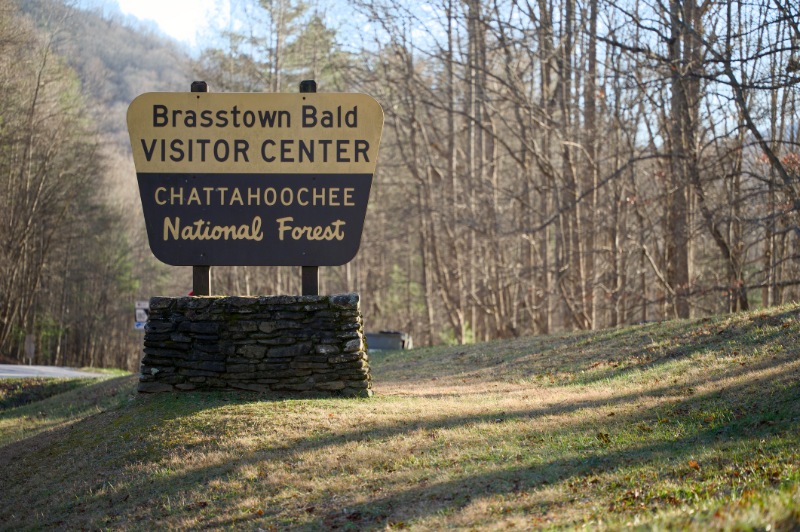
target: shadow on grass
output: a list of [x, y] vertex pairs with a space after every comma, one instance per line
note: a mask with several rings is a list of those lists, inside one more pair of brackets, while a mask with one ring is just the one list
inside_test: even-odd
[[[125, 408], [81, 421], [72, 427], [55, 430], [0, 449], [0, 493], [24, 494], [32, 508], [18, 509], [19, 498], [10, 496], [0, 503], [0, 523], [57, 528], [134, 526], [139, 519], [156, 523], [186, 509], [165, 510], [154, 508], [153, 497], [178, 497], [176, 490], [193, 486], [200, 488], [217, 481], [224, 482], [243, 467], [266, 461], [285, 463], [288, 469], [303, 453], [366, 440], [383, 441], [418, 430], [443, 430], [497, 421], [497, 412], [460, 416], [446, 416], [380, 424], [336, 434], [310, 435], [286, 441], [283, 445], [246, 453], [231, 462], [195, 467], [181, 474], [169, 473], [122, 479], [120, 471], [136, 462], [156, 461], [161, 452], [181, 452], [187, 442], [163, 441], [157, 445], [138, 434], [159, 431], [165, 424], [226, 403], [281, 402], [285, 397], [190, 393], [136, 400], [144, 406]], [[386, 495], [375, 494], [362, 504], [346, 504], [347, 512], [322, 508], [310, 510], [302, 527], [312, 529], [352, 528], [360, 529], [383, 528], [389, 523], [408, 522], [441, 513], [454, 512], [481, 498], [533, 490], [592, 474], [628, 467], [634, 462], [645, 463], [667, 456], [683, 463], [701, 446], [715, 445], [721, 437], [730, 442], [759, 439], [768, 434], [798, 434], [800, 394], [797, 359], [790, 357], [764, 358], [744, 366], [734, 365], [717, 375], [661, 386], [642, 393], [625, 393], [596, 400], [586, 400], [503, 413], [502, 423], [574, 413], [579, 410], [627, 405], [651, 396], [674, 398], [666, 405], [675, 412], [723, 403], [730, 411], [740, 411], [742, 416], [717, 426], [699, 427], [678, 438], [616, 448], [613, 442], [598, 441], [570, 455], [556, 456], [537, 463], [529, 457], [476, 474], [462, 475], [452, 471], [452, 480], [407, 486]], [[203, 521], [206, 526], [225, 527], [269, 522], [270, 516], [231, 516], [239, 501], [233, 496], [205, 503], [216, 507], [218, 518], [211, 514]], [[603, 424], [614, 430], [663, 417], [665, 404], [613, 417]], [[553, 427], [547, 436], [566, 437], [583, 434], [593, 437], [599, 427], [595, 420]], [[740, 385], [682, 398], [682, 388], [723, 381], [730, 378], [741, 379]], [[37, 486], [35, 480], [55, 475], [60, 475], [68, 497]], [[286, 487], [268, 478], [260, 480], [262, 493], [278, 492]], [[126, 483], [125, 493], [109, 495], [104, 485]], [[55, 506], [60, 520], [69, 515], [67, 523], [44, 517]], [[85, 476], [69, 477], [77, 471], [90, 471]], [[107, 522], [89, 515], [107, 514]], [[28, 456], [48, 458], [39, 464]], [[206, 441], [200, 445], [209, 448], [214, 442]]]
[[0, 420], [4, 429], [0, 434], [0, 448], [22, 437], [28, 437], [57, 426], [121, 404], [130, 394], [135, 393], [135, 378], [131, 376], [103, 379], [71, 379], [66, 381], [50, 379], [45, 384], [46, 393], [29, 396], [24, 404], [0, 411]]
[[[799, 422], [800, 380], [794, 366], [794, 373], [787, 372], [778, 379], [758, 379], [728, 388], [722, 397], [746, 397], [751, 400], [759, 398], [752, 393], [781, 396], [783, 406], [765, 403], [729, 406], [749, 409], [747, 415], [719, 426], [707, 426], [687, 432], [683, 437], [614, 449], [613, 434], [609, 445], [598, 441], [593, 446], [570, 456], [555, 458], [539, 463], [515, 463], [475, 475], [461, 476], [452, 480], [412, 486], [384, 496], [379, 495], [361, 504], [343, 504], [342, 510], [324, 512], [302, 527], [310, 530], [344, 528], [368, 529], [385, 527], [389, 524], [405, 523], [437, 514], [456, 512], [477, 499], [535, 490], [545, 486], [660, 460], [665, 455], [691, 475], [693, 471], [687, 464], [690, 458], [697, 456], [699, 448], [725, 442], [734, 443], [749, 440], [757, 447], [764, 437], [771, 434], [797, 435]], [[299, 454], [320, 446], [335, 446], [350, 441], [362, 441], [365, 437], [381, 440], [419, 429], [434, 430], [495, 421], [492, 414], [464, 417], [451, 417], [399, 426], [388, 425], [314, 441], [298, 441], [280, 459], [291, 463]], [[661, 406], [614, 419], [610, 426], [634, 425], [643, 421], [654, 421], [664, 414]], [[563, 412], [567, 409], [591, 407], [591, 403], [582, 402], [572, 406], [529, 410], [508, 414], [506, 419], [542, 416]], [[683, 399], [671, 405], [673, 411], [696, 409], [697, 404], [714, 399], [718, 392], [710, 392], [705, 395]], [[596, 432], [596, 422], [552, 430], [551, 436]], [[768, 423], [764, 419], [775, 415], [775, 407], [783, 408], [784, 418]], [[271, 460], [270, 452], [259, 456], [250, 456], [246, 460]], [[631, 398], [626, 396], [618, 399], [621, 403]], [[232, 521], [216, 525], [233, 525]]]
[[[666, 455], [683, 464], [697, 452], [698, 446], [714, 444], [723, 434], [727, 441], [759, 440], [768, 434], [797, 434], [799, 389], [796, 364], [783, 360], [787, 371], [761, 378], [754, 367], [737, 369], [741, 376], [753, 371], [752, 379], [723, 391], [683, 398], [669, 404], [674, 411], [695, 409], [700, 404], [737, 399], [737, 404], [727, 406], [747, 410], [746, 416], [720, 426], [700, 427], [676, 439], [615, 448], [613, 431], [628, 425], [654, 420], [664, 415], [662, 406], [616, 417], [604, 424], [611, 435], [610, 445], [599, 441], [575, 453], [553, 457], [538, 464], [524, 457], [520, 463], [500, 464], [496, 469], [447, 481], [408, 486], [387, 495], [376, 494], [363, 504], [341, 504], [348, 510], [311, 509], [303, 526], [311, 529], [354, 528], [380, 528], [391, 522], [407, 522], [444, 512], [454, 512], [481, 498], [539, 489], [544, 486], [630, 466], [635, 461], [647, 462]], [[143, 515], [143, 508], [152, 507], [154, 494], [175, 494], [176, 486], [188, 489], [204, 487], [216, 481], [225, 481], [243, 467], [266, 461], [280, 461], [290, 468], [303, 452], [328, 448], [333, 449], [345, 443], [369, 440], [380, 441], [401, 436], [411, 431], [447, 429], [476, 424], [496, 422], [496, 412], [477, 415], [444, 417], [400, 423], [378, 424], [339, 434], [299, 438], [280, 447], [249, 452], [232, 462], [199, 467], [180, 474], [148, 475], [132, 479], [126, 489], [129, 496], [115, 518], [113, 513], [119, 497], [95, 494], [102, 482], [93, 478], [75, 487], [76, 493], [63, 510], [73, 516], [67, 527], [89, 524], [93, 526], [124, 525], [132, 514]], [[105, 425], [117, 436], [137, 428], [147, 430], [222, 404], [226, 396], [196, 393], [157, 398], [157, 407], [148, 411], [152, 418], [142, 425], [139, 411], [124, 409], [81, 422], [74, 432], [66, 428], [19, 443], [18, 455], [39, 448], [51, 457], [57, 441], [62, 440], [71, 445], [83, 443], [70, 436], [75, 433], [94, 433]], [[502, 421], [521, 420], [568, 413], [583, 408], [597, 408], [634, 401], [646, 394], [623, 394], [610, 400], [584, 401], [507, 413]], [[230, 516], [237, 503], [236, 498], [222, 498], [207, 504], [217, 506], [219, 517], [210, 516], [202, 522], [207, 526], [236, 526], [249, 519], [269, 521], [269, 516]], [[132, 441], [106, 441], [105, 445], [130, 446], [122, 455], [135, 461], [160, 452], [180, 452], [182, 442], [165, 442], [162, 448], [151, 449], [140, 455]], [[65, 452], [76, 465], [106, 471], [114, 464], [105, 464], [101, 446], [83, 458]], [[31, 478], [29, 470], [14, 468], [1, 482], [27, 484], [35, 494], [36, 488], [30, 485], [38, 475], [48, 476], [47, 467], [35, 470]], [[561, 437], [583, 433], [594, 436], [598, 426], [596, 420], [565, 427], [554, 427], [548, 436]], [[759, 401], [771, 395], [782, 402], [777, 408], [793, 408], [793, 417], [768, 424], [762, 422], [764, 418], [775, 415], [776, 404]], [[81, 514], [90, 515], [92, 509], [107, 513], [114, 518], [107, 523], [81, 521]], [[276, 492], [286, 487], [267, 478], [259, 481], [264, 492]], [[649, 393], [672, 394], [674, 386], [665, 386]], [[244, 403], [253, 400], [238, 396], [227, 398], [232, 403]], [[105, 472], [105, 482], [119, 482], [112, 473]], [[1, 455], [0, 465], [5, 472], [10, 464]], [[160, 512], [144, 512], [150, 518], [158, 519]], [[8, 520], [10, 508], [4, 508], [0, 516]], [[62, 526], [60, 522], [44, 522], [48, 526]], [[774, 367], [763, 363], [760, 371]]]
[[[522, 381], [549, 376], [554, 378], [556, 384], [591, 384], [622, 379], [627, 375], [691, 359], [708, 351], [741, 351], [740, 357], [757, 349], [777, 347], [794, 349], [797, 355], [798, 336], [797, 327], [789, 331], [778, 327], [796, 325], [800, 314], [800, 307], [796, 306], [779, 313], [766, 315], [751, 314], [733, 315], [689, 321], [656, 322], [638, 326], [591, 333], [581, 332], [557, 336], [525, 338], [502, 342], [381, 354], [373, 373], [378, 383], [382, 378], [401, 381], [419, 380], [419, 375], [436, 375], [440, 377], [474, 377], [511, 381]], [[774, 329], [768, 332], [764, 330], [765, 325]], [[573, 380], [558, 379], [566, 375]]]

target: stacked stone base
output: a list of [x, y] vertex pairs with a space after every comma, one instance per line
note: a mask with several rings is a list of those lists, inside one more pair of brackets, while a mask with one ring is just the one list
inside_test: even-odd
[[205, 389], [228, 389], [313, 395], [372, 396], [372, 387], [358, 294], [326, 296], [209, 297], [151, 298], [149, 319], [145, 328], [144, 351], [138, 388], [139, 392], [187, 391]]

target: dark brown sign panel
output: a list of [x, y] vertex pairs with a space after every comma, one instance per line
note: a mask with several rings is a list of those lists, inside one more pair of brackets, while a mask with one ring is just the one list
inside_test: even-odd
[[128, 109], [128, 123], [150, 247], [157, 258], [170, 265], [287, 265], [320, 266], [345, 264], [354, 257], [359, 248], [383, 121], [383, 111], [375, 100], [363, 94], [314, 94], [150, 93], [137, 97]]

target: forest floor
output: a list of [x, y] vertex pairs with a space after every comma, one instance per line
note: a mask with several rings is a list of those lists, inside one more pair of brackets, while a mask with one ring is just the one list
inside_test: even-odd
[[791, 306], [698, 320], [653, 323], [626, 328], [370, 355], [376, 396], [369, 399], [298, 399], [241, 393], [135, 394], [135, 375], [40, 387], [23, 400], [20, 389], [0, 388], [0, 529], [229, 529], [262, 530], [477, 529], [602, 528], [795, 530], [800, 528], [800, 305]]

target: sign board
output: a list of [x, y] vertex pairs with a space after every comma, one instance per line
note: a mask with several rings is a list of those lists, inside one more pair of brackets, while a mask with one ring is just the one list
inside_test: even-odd
[[149, 301], [135, 301], [135, 321], [134, 328], [138, 330], [142, 330], [145, 326], [149, 316]]
[[383, 111], [375, 99], [363, 94], [311, 93], [288, 94], [187, 92], [183, 93], [146, 93], [134, 99], [127, 112], [128, 125], [150, 246], [157, 259], [175, 266], [236, 265], [299, 266], [330, 266], [348, 263], [358, 252], [383, 124]]

